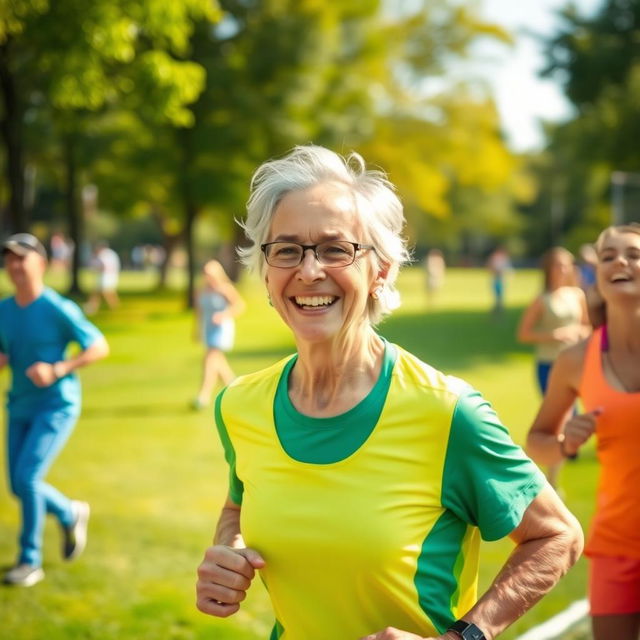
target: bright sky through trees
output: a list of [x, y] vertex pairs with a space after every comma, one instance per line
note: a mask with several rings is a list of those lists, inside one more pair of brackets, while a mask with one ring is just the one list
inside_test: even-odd
[[[538, 119], [561, 120], [569, 116], [572, 111], [557, 83], [549, 79], [538, 78], [538, 72], [545, 65], [541, 46], [531, 34], [536, 33], [547, 37], [556, 31], [558, 24], [557, 11], [568, 4], [568, 0], [481, 0], [481, 16], [502, 26], [514, 35], [515, 43], [513, 48], [494, 43], [483, 44], [477, 50], [482, 73], [494, 88], [494, 93], [501, 116], [502, 122], [512, 148], [521, 151], [540, 148], [542, 144], [542, 134]], [[573, 0], [581, 14], [592, 15], [601, 5], [603, 0]]]

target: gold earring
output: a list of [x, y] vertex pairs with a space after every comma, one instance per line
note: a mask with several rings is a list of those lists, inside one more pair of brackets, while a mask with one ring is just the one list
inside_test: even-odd
[[378, 286], [370, 294], [373, 300], [379, 300], [382, 294], [382, 287]]

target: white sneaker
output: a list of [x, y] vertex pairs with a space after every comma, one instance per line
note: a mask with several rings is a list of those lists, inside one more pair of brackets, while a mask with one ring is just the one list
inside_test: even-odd
[[63, 527], [63, 538], [62, 555], [65, 560], [72, 560], [79, 556], [85, 549], [87, 541], [87, 532], [90, 513], [90, 505], [86, 502], [72, 501], [72, 507], [75, 517], [73, 525], [67, 527]]
[[43, 570], [41, 567], [23, 563], [17, 565], [5, 573], [3, 580], [4, 584], [18, 586], [30, 587], [44, 579], [45, 575]]

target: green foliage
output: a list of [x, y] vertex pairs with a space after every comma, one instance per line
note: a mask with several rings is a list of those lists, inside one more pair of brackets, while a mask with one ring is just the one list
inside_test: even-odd
[[593, 17], [585, 18], [571, 5], [562, 12], [563, 26], [546, 44], [547, 56], [546, 75], [554, 77], [563, 84], [567, 96], [575, 107], [575, 116], [565, 123], [548, 129], [549, 139], [548, 155], [540, 160], [538, 175], [540, 190], [538, 201], [530, 211], [531, 246], [545, 247], [540, 230], [553, 206], [563, 215], [554, 235], [546, 224], [546, 243], [563, 241], [574, 248], [581, 243], [594, 240], [598, 231], [611, 222], [611, 175], [613, 171], [640, 172], [640, 152], [636, 143], [640, 135], [638, 108], [640, 101], [640, 0], [606, 0]]

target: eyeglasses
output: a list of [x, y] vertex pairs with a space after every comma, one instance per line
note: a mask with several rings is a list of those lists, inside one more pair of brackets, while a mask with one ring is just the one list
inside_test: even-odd
[[332, 240], [312, 245], [304, 245], [299, 243], [282, 241], [265, 243], [260, 247], [265, 256], [266, 263], [272, 266], [282, 268], [290, 268], [295, 267], [302, 263], [306, 250], [313, 251], [315, 258], [322, 266], [332, 268], [349, 266], [354, 262], [358, 251], [362, 250], [375, 249], [373, 245], [369, 245], [339, 240]]

